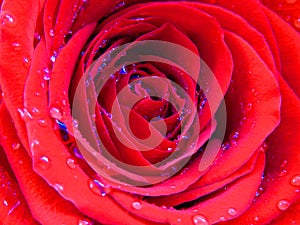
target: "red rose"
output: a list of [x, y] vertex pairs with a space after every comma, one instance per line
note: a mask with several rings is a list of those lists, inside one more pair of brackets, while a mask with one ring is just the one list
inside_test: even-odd
[[[1, 88], [0, 125], [1, 144], [0, 157], [0, 224], [227, 224], [299, 224], [300, 156], [298, 152], [300, 137], [299, 67], [300, 37], [296, 30], [300, 27], [299, 1], [287, 1], [276, 6], [279, 14], [293, 24], [293, 28], [275, 13], [257, 1], [141, 1], [77, 1], [73, 3], [62, 1], [8, 1], [1, 2], [1, 21], [0, 84]], [[264, 4], [274, 9], [274, 4], [265, 0]]]

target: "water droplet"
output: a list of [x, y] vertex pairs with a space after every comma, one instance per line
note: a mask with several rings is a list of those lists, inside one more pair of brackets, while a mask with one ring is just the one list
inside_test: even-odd
[[55, 33], [54, 35], [54, 30], [52, 29], [50, 29], [49, 32], [50, 37], [54, 37]]
[[170, 187], [171, 189], [175, 189], [177, 187], [175, 185], [171, 185]]
[[22, 47], [20, 43], [18, 42], [14, 42], [13, 44], [12, 42], [12, 46], [16, 52], [17, 51], [18, 51], [22, 49]]
[[20, 144], [18, 143], [13, 143], [12, 145], [12, 149], [15, 150], [16, 150], [20, 148]]
[[224, 142], [222, 145], [222, 149], [225, 150], [229, 149], [230, 147], [230, 143], [228, 142]]
[[38, 165], [39, 165], [40, 169], [45, 170], [49, 168], [50, 168], [50, 162], [48, 157], [44, 156], [43, 156], [41, 157], [40, 157]]
[[297, 2], [297, 0], [286, 0], [286, 3], [289, 4], [293, 4]]
[[142, 208], [142, 204], [139, 202], [136, 201], [132, 202], [132, 207], [137, 210], [143, 209]]
[[300, 17], [298, 17], [294, 19], [294, 25], [296, 28], [300, 28]]
[[231, 216], [236, 216], [237, 214], [237, 212], [235, 208], [229, 208], [227, 211], [227, 213]]
[[48, 81], [49, 79], [50, 81], [51, 75], [49, 68], [44, 68], [42, 72], [43, 78], [43, 79]]
[[237, 141], [239, 137], [239, 132], [234, 132], [230, 135], [229, 140], [230, 138], [230, 144], [235, 145], [237, 145]]
[[125, 3], [126, 2], [122, 1], [120, 2], [114, 7], [114, 11], [116, 11], [124, 7], [125, 7]]
[[38, 33], [34, 33], [34, 38], [39, 41], [40, 41], [41, 37]]
[[127, 74], [127, 71], [125, 66], [123, 66], [120, 71], [119, 73], [122, 74]]
[[31, 61], [29, 57], [23, 57], [24, 66], [27, 68], [31, 67], [30, 66], [30, 61]]
[[295, 186], [296, 187], [300, 187], [300, 175], [295, 175], [297, 176], [292, 177], [291, 182], [290, 180], [291, 185]]
[[47, 127], [47, 123], [46, 120], [40, 119], [39, 121], [38, 119], [38, 124], [42, 127]]
[[61, 184], [56, 183], [55, 185], [54, 183], [54, 187], [57, 191], [61, 192], [65, 189], [64, 188]]
[[259, 217], [257, 215], [254, 219], [255, 222], [258, 222], [259, 221]]
[[74, 147], [73, 151], [75, 156], [80, 159], [84, 158], [83, 157], [78, 148], [76, 147]]
[[52, 55], [50, 58], [50, 60], [54, 63], [56, 60], [56, 56]]
[[113, 115], [112, 117], [112, 114], [108, 113], [106, 114], [109, 119], [112, 119]]
[[192, 218], [193, 223], [196, 225], [209, 225], [209, 223], [206, 217], [202, 215], [194, 215]]
[[3, 26], [6, 25], [10, 27], [14, 27], [16, 24], [16, 20], [14, 16], [12, 15], [7, 11], [2, 11], [0, 19], [1, 23]]
[[288, 162], [289, 161], [286, 160], [282, 161], [282, 162], [280, 166], [282, 168], [283, 168], [287, 166]]
[[31, 111], [34, 115], [38, 115], [39, 113], [39, 109], [35, 107], [33, 107]]
[[287, 170], [284, 169], [280, 171], [279, 176], [281, 177], [287, 174]]
[[66, 163], [69, 168], [73, 169], [77, 167], [77, 164], [75, 159], [71, 157], [69, 158], [67, 158]]
[[105, 196], [109, 193], [111, 192], [111, 187], [108, 186], [103, 184], [103, 183], [96, 179], [90, 180], [92, 179], [88, 180], [88, 185], [91, 191], [96, 194], [104, 197]]
[[55, 119], [60, 119], [58, 120], [62, 119], [62, 112], [60, 108], [55, 107], [51, 107], [49, 110], [49, 113], [51, 117]]
[[94, 224], [90, 221], [92, 220], [86, 219], [82, 219], [84, 220], [79, 220], [78, 223], [78, 225], [91, 225]]
[[225, 221], [227, 219], [223, 216], [219, 218], [219, 221]]
[[233, 132], [230, 137], [230, 138], [234, 139], [238, 139], [239, 137], [239, 132]]
[[279, 210], [284, 211], [288, 209], [290, 205], [290, 204], [288, 200], [280, 200], [277, 204], [277, 206]]
[[102, 41], [99, 45], [100, 48], [105, 48], [108, 42], [109, 41], [105, 39], [103, 40]]
[[73, 120], [73, 126], [76, 128], [78, 128], [79, 123], [78, 120], [74, 119]]

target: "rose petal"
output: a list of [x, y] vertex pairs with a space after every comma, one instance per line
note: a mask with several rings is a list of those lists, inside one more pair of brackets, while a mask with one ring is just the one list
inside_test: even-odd
[[[26, 107], [30, 109], [39, 106], [37, 114], [27, 121], [28, 137], [31, 147], [33, 166], [34, 170], [47, 181], [49, 186], [56, 187], [58, 192], [66, 199], [70, 199], [81, 212], [103, 223], [108, 223], [112, 220], [117, 223], [140, 224], [146, 224], [143, 220], [127, 214], [125, 210], [119, 207], [108, 195], [104, 197], [94, 184], [92, 189], [89, 185], [92, 181], [79, 166], [74, 168], [67, 165], [67, 160], [72, 157], [61, 141], [56, 135], [53, 130], [52, 124], [53, 122], [52, 118], [48, 116], [47, 91], [41, 83], [45, 83], [44, 79], [35, 71], [42, 70], [45, 66], [46, 62], [43, 60], [47, 54], [44, 42], [42, 40], [36, 49], [31, 71], [27, 80], [25, 96], [26, 102]], [[106, 212], [114, 212], [113, 215]], [[61, 173], [62, 169], [65, 172]], [[98, 191], [95, 191], [95, 186]], [[46, 166], [44, 165], [46, 159]], [[49, 168], [47, 165], [49, 161]]]
[[[298, 147], [300, 143], [299, 133], [295, 132], [300, 129], [300, 115], [294, 112], [300, 112], [300, 102], [297, 97], [287, 85], [284, 80], [281, 78], [279, 79], [282, 96], [281, 123], [270, 136], [267, 140], [269, 147], [267, 152], [267, 156], [265, 174], [265, 178], [262, 185], [264, 191], [241, 217], [237, 218], [228, 224], [240, 224], [245, 221], [251, 223], [255, 217], [259, 218], [258, 224], [264, 224], [268, 223], [273, 219], [280, 215], [286, 208], [279, 207], [282, 200], [287, 201], [287, 205], [292, 204], [299, 199], [298, 187], [292, 185], [291, 181], [295, 176], [300, 174], [300, 167], [299, 163], [300, 157]], [[286, 170], [289, 175], [280, 175], [283, 169]], [[280, 165], [286, 160], [287, 164], [284, 168]], [[293, 101], [293, 105], [289, 103]], [[273, 196], [275, 192], [277, 196]], [[268, 202], [267, 206], [264, 202]]]
[[[161, 196], [154, 198], [147, 199], [148, 202], [155, 203], [156, 205], [175, 206], [183, 203], [186, 202], [192, 201], [199, 198], [209, 194], [222, 188], [240, 178], [252, 172], [256, 162], [257, 158], [257, 151], [248, 162], [242, 166], [239, 170], [227, 177], [222, 180], [209, 185], [201, 185], [201, 179], [200, 179], [196, 182], [192, 184], [184, 191], [174, 195], [169, 195], [165, 196]], [[174, 187], [176, 187], [175, 184]]]
[[3, 142], [3, 146], [16, 177], [31, 212], [36, 220], [43, 224], [60, 224], [70, 222], [77, 223], [83, 216], [72, 204], [64, 199], [32, 170], [32, 161], [21, 144], [17, 150], [11, 150], [14, 143], [20, 143], [12, 123], [8, 123], [11, 119], [6, 108], [1, 104], [0, 112], [1, 116], [0, 123], [0, 132], [8, 138]]
[[[18, 109], [23, 109], [23, 97], [25, 80], [28, 72], [33, 51], [33, 41], [36, 22], [39, 13], [42, 9], [43, 1], [38, 2], [30, 0], [25, 3], [27, 4], [20, 4], [15, 1], [5, 1], [1, 7], [1, 18], [6, 17], [7, 22], [1, 23], [0, 32], [1, 37], [0, 48], [0, 82], [1, 88], [4, 94], [3, 98], [9, 111], [14, 119], [17, 130], [21, 140], [28, 151], [28, 146], [27, 133], [22, 119], [18, 113]], [[11, 17], [10, 22], [8, 22], [7, 17]]]
[[287, 24], [274, 13], [267, 9], [264, 10], [270, 21], [278, 46], [282, 67], [282, 71], [281, 73], [283, 77], [289, 85], [295, 92], [300, 99], [300, 79], [299, 75], [300, 67], [300, 60], [299, 62], [300, 54], [300, 34], [295, 31], [295, 30], [290, 28], [288, 24]]
[[[203, 184], [213, 183], [221, 178], [226, 177], [246, 162], [247, 162], [255, 150], [258, 149], [264, 140], [277, 125], [279, 121], [280, 103], [280, 95], [277, 83], [274, 76], [254, 50], [244, 40], [232, 33], [226, 32], [226, 41], [231, 50], [232, 55], [235, 63], [235, 67], [233, 75], [233, 89], [229, 89], [229, 92], [226, 96], [226, 103], [228, 115], [228, 131], [239, 131], [239, 140], [219, 158], [215, 161], [215, 165], [208, 171], [202, 179]], [[257, 98], [252, 92], [253, 88], [258, 94]], [[242, 102], [245, 106], [244, 112], [240, 107]], [[248, 103], [250, 107], [247, 109]], [[244, 116], [246, 120], [243, 120]]]
[[[264, 154], [261, 153], [253, 172], [239, 180], [230, 187], [226, 191], [201, 202], [189, 209], [181, 210], [175, 210], [157, 206], [135, 198], [135, 197], [123, 192], [116, 192], [112, 193], [112, 197], [130, 212], [134, 213], [139, 216], [147, 219], [151, 221], [163, 222], [173, 224], [192, 224], [193, 217], [197, 215], [203, 215], [211, 223], [219, 221], [221, 216], [226, 218], [224, 219], [229, 219], [239, 215], [249, 207], [255, 194], [255, 188], [252, 187], [258, 187], [261, 179], [261, 174], [264, 167]], [[226, 215], [227, 211], [232, 207], [236, 210], [236, 215]], [[142, 206], [137, 209], [134, 207], [137, 201]], [[240, 197], [242, 192], [248, 195], [241, 199]]]
[[299, 201], [295, 203], [284, 212], [283, 211], [282, 215], [277, 218], [270, 223], [273, 225], [292, 224], [300, 224], [300, 219], [298, 215], [299, 215], [300, 207], [300, 201]]
[[[0, 207], [0, 223], [7, 224], [20, 224], [18, 223], [27, 224], [38, 224], [33, 218], [26, 202], [23, 195], [18, 186], [17, 182], [15, 181], [14, 174], [10, 175], [12, 173], [9, 165], [6, 165], [6, 160], [3, 159], [7, 157], [2, 155], [2, 149], [1, 149], [0, 178], [0, 185], [1, 189], [0, 196], [0, 202], [3, 203]], [[4, 138], [2, 135], [1, 139], [3, 140]], [[23, 164], [23, 161], [18, 162]]]

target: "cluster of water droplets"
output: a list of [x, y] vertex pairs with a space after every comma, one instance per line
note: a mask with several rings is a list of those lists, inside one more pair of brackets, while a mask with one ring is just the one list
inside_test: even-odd
[[21, 201], [19, 197], [19, 195], [16, 191], [13, 183], [11, 183], [11, 182], [8, 175], [5, 170], [1, 167], [0, 168], [0, 192], [3, 193], [4, 193], [4, 198], [1, 204], [3, 204], [8, 210], [8, 215], [12, 213], [21, 203]]
[[17, 21], [14, 15], [8, 11], [3, 10], [1, 11], [0, 20], [0, 24], [4, 27], [15, 27], [17, 25]]
[[81, 0], [76, 4], [74, 4], [72, 11], [73, 9], [73, 18], [72, 22], [74, 23], [79, 14], [83, 9], [87, 7], [88, 0]]
[[296, 15], [290, 15], [287, 10], [285, 13], [285, 8], [289, 8], [294, 6], [299, 3], [299, 0], [286, 0], [282, 2], [280, 2], [278, 3], [276, 9], [281, 15], [282, 12], [283, 16], [283, 20], [284, 19], [294, 27], [298, 30], [300, 30], [300, 14]]

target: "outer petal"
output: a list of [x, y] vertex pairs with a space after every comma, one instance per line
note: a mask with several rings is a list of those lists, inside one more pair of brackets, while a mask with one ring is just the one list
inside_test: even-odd
[[289, 25], [282, 20], [279, 16], [269, 10], [269, 9], [265, 8], [265, 12], [269, 19], [275, 35], [277, 42], [282, 66], [282, 70], [281, 70], [283, 78], [285, 79], [289, 85], [295, 92], [299, 99], [300, 95], [300, 78], [299, 74], [300, 68], [300, 34], [293, 29], [291, 29]]
[[237, 225], [243, 223], [254, 223], [258, 217], [258, 221], [254, 224], [266, 224], [281, 214], [283, 210], [288, 209], [279, 206], [283, 204], [282, 200], [287, 203], [284, 205], [292, 204], [299, 199], [298, 186], [292, 185], [291, 181], [295, 176], [300, 174], [300, 166], [299, 162], [300, 158], [299, 150], [300, 142], [300, 102], [298, 98], [281, 78], [279, 79], [282, 96], [282, 108], [281, 115], [282, 119], [280, 124], [267, 140], [269, 144], [269, 149], [267, 153], [267, 159], [265, 173], [265, 178], [261, 187], [265, 190], [244, 214], [240, 217], [234, 220], [229, 225]]
[[[32, 170], [32, 161], [22, 146], [19, 144], [19, 140], [16, 134], [12, 123], [8, 123], [11, 119], [6, 108], [1, 104], [0, 112], [1, 116], [0, 123], [0, 132], [7, 137], [3, 142], [3, 146], [16, 177], [27, 202], [34, 217], [36, 219], [43, 224], [49, 224], [77, 223], [79, 220], [84, 219], [83, 215], [69, 202], [64, 199], [52, 188]], [[17, 144], [21, 146], [15, 152], [12, 148]]]
[[33, 40], [37, 17], [43, 5], [43, 1], [33, 0], [28, 1], [4, 1], [1, 10], [1, 19], [3, 18], [5, 22], [0, 24], [0, 83], [2, 90], [4, 93], [4, 101], [5, 101], [9, 111], [14, 119], [17, 130], [23, 144], [28, 148], [27, 136], [24, 124], [17, 110], [23, 108], [23, 100], [24, 86], [30, 64], [31, 57], [33, 52]]
[[[0, 170], [0, 188], [1, 186], [0, 199], [1, 204], [0, 207], [0, 224], [5, 224], [9, 225], [18, 224], [30, 225], [31, 224], [38, 224], [33, 218], [26, 202], [20, 190], [16, 181], [11, 177], [7, 171], [6, 167], [2, 167], [3, 165], [1, 161]], [[23, 163], [21, 160], [19, 164]]]

